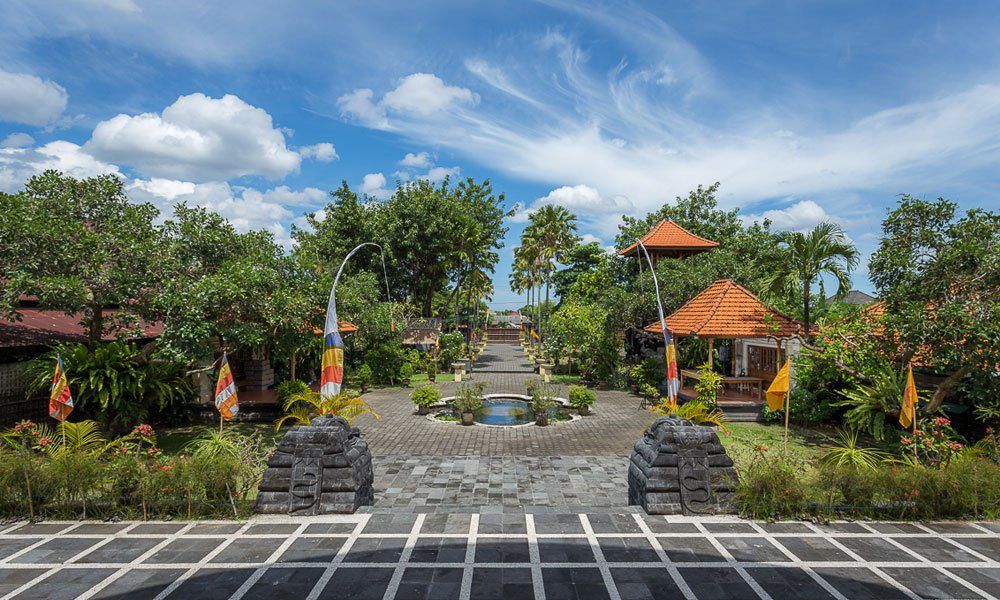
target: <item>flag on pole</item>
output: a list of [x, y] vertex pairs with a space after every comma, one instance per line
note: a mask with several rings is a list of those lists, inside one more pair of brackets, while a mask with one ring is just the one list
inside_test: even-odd
[[676, 402], [679, 392], [680, 386], [676, 347], [671, 338], [670, 342], [666, 348], [666, 379], [668, 400], [672, 402]]
[[530, 331], [532, 337], [537, 340], [540, 340], [540, 338], [537, 332], [532, 328]]
[[900, 424], [905, 428], [910, 428], [915, 422], [916, 415], [915, 413], [917, 401], [917, 391], [915, 385], [912, 369], [912, 365], [909, 365], [907, 379], [902, 401], [901, 409], [899, 419]]
[[781, 410], [784, 406], [785, 395], [789, 392], [790, 386], [790, 368], [791, 362], [789, 358], [785, 364], [778, 372], [766, 392], [767, 407], [771, 410]]
[[51, 417], [61, 422], [65, 421], [74, 408], [72, 396], [61, 360], [61, 356], [57, 355], [57, 363], [52, 382], [50, 396], [49, 409], [49, 413]]
[[336, 320], [333, 321], [332, 329], [328, 318], [328, 320], [324, 335], [324, 351], [322, 357], [321, 385], [320, 392], [322, 396], [335, 396], [340, 393], [344, 374], [344, 357], [343, 342], [338, 330]]
[[224, 420], [231, 420], [239, 411], [237, 389], [228, 360], [227, 354], [224, 351], [221, 363], [215, 393], [215, 405]]

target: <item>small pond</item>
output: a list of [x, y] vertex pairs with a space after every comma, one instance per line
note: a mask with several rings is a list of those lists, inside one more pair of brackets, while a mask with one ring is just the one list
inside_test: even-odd
[[[535, 415], [529, 401], [515, 397], [503, 397], [491, 396], [484, 399], [483, 408], [475, 414], [474, 421], [480, 424], [494, 426], [514, 426], [531, 424], [535, 422]], [[549, 422], [567, 421], [574, 417], [561, 405], [557, 405], [549, 409]], [[450, 405], [435, 415], [436, 419], [446, 421], [459, 421], [459, 416]]]

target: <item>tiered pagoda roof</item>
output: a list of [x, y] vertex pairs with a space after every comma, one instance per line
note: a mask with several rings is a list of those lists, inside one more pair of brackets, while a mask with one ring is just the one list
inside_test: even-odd
[[[691, 233], [671, 220], [662, 220], [641, 238], [642, 243], [651, 255], [669, 257], [681, 257], [696, 254], [717, 247], [718, 243]], [[638, 244], [634, 243], [618, 253], [623, 256], [635, 256], [638, 251]]]

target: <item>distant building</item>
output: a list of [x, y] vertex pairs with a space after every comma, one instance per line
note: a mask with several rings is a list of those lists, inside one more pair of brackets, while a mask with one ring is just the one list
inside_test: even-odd
[[[655, 265], [659, 258], [683, 258], [716, 248], [718, 243], [693, 234], [671, 220], [662, 220], [648, 231], [641, 239], [643, 245], [649, 253], [651, 261]], [[622, 256], [644, 256], [639, 249], [638, 243], [634, 243], [617, 253]]]
[[402, 345], [407, 346], [414, 347], [422, 351], [429, 351], [435, 347], [442, 332], [443, 322], [442, 318], [415, 318], [408, 321], [402, 335]]
[[856, 290], [851, 290], [844, 298], [839, 300], [834, 296], [827, 297], [827, 302], [833, 302], [837, 301], [852, 305], [862, 306], [871, 304], [876, 302], [876, 298], [866, 293]]

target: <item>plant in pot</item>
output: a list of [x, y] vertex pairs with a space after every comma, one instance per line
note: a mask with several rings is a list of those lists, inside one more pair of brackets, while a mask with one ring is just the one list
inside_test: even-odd
[[429, 357], [426, 367], [426, 372], [429, 381], [434, 382], [436, 381], [437, 371], [438, 370], [437, 363], [434, 357]]
[[596, 394], [591, 390], [582, 386], [575, 385], [569, 387], [568, 392], [570, 405], [577, 409], [580, 415], [588, 415], [590, 411], [590, 406], [596, 402]]
[[629, 367], [627, 373], [629, 381], [629, 386], [632, 393], [637, 394], [642, 381], [643, 370], [641, 364], [636, 364]]
[[358, 370], [356, 376], [360, 387], [361, 393], [366, 393], [368, 390], [373, 378], [373, 372], [371, 368], [368, 364], [363, 364]]
[[457, 389], [455, 398], [452, 402], [456, 412], [460, 413], [462, 425], [468, 426], [473, 424], [475, 413], [483, 408], [483, 401], [482, 397], [485, 386], [484, 382], [473, 385], [462, 385]]
[[412, 378], [414, 374], [414, 368], [412, 364], [407, 362], [401, 366], [400, 371], [400, 377], [404, 386], [408, 387]]
[[441, 397], [440, 392], [432, 386], [427, 385], [416, 388], [411, 394], [410, 398], [416, 406], [418, 414], [425, 415], [429, 413], [429, 407], [439, 401]]
[[550, 409], [556, 405], [555, 398], [547, 386], [539, 385], [533, 391], [531, 404], [532, 410], [535, 416], [535, 424], [538, 426], [547, 426], [549, 422], [549, 415]]

